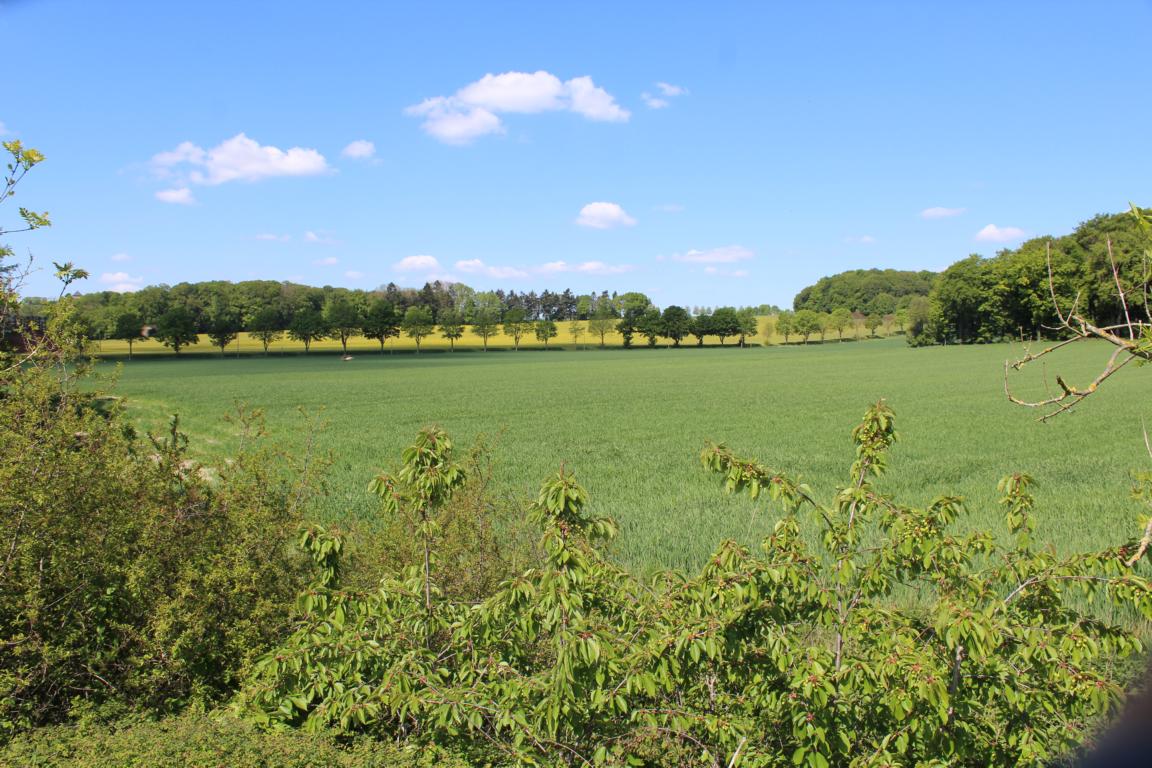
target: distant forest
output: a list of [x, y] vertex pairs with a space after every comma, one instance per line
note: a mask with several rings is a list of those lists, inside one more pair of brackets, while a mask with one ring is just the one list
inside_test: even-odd
[[869, 316], [896, 313], [912, 344], [993, 342], [1009, 338], [1043, 338], [1057, 333], [1060, 323], [1056, 303], [1065, 313], [1075, 304], [1082, 313], [1104, 325], [1122, 321], [1124, 309], [1116, 287], [1119, 280], [1130, 311], [1145, 319], [1152, 271], [1145, 254], [1150, 238], [1132, 212], [1099, 215], [1079, 225], [1070, 235], [1031, 238], [1016, 249], [1003, 249], [990, 259], [974, 254], [951, 265], [941, 273], [886, 270], [855, 270], [827, 277], [797, 293], [793, 309], [832, 315], [839, 310]]

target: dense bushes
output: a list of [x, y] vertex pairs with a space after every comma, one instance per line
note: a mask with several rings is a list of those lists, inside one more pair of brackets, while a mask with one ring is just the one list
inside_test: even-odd
[[294, 731], [258, 732], [252, 725], [228, 715], [191, 713], [157, 722], [142, 722], [108, 726], [59, 726], [42, 729], [19, 738], [0, 751], [0, 768], [124, 768], [131, 766], [154, 768], [466, 768], [467, 764], [440, 749], [406, 748], [364, 739], [351, 746], [337, 744], [330, 736], [315, 736]]
[[241, 669], [280, 635], [288, 615], [287, 606], [300, 585], [302, 559], [287, 545], [299, 524], [301, 503], [309, 492], [314, 474], [280, 471], [290, 466], [261, 445], [260, 420], [243, 414], [234, 422], [246, 448], [220, 467], [203, 467], [187, 457], [185, 440], [176, 427], [158, 439], [134, 434], [117, 399], [90, 394], [80, 372], [47, 347], [0, 378], [0, 614], [0, 738], [20, 729], [63, 720], [108, 702], [130, 702], [139, 710], [170, 711], [194, 701], [221, 701], [236, 687]]
[[[610, 765], [1015, 765], [1051, 761], [1083, 741], [1123, 694], [1124, 672], [1115, 664], [1142, 647], [1131, 626], [1136, 615], [1152, 616], [1152, 586], [1126, 565], [1137, 544], [1062, 559], [1031, 542], [1032, 501], [1027, 476], [1011, 475], [1001, 483], [1010, 546], [983, 532], [960, 537], [950, 532], [964, 505], [945, 496], [920, 509], [904, 506], [873, 488], [895, 436], [892, 413], [881, 403], [855, 429], [856, 460], [831, 505], [819, 504], [807, 487], [714, 445], [704, 451], [704, 464], [723, 475], [728, 491], [769, 495], [785, 513], [758, 555], [731, 542], [723, 543], [698, 576], [666, 573], [645, 585], [608, 561], [597, 543], [615, 536], [613, 521], [587, 516], [585, 492], [564, 470], [545, 482], [530, 515], [540, 530], [544, 563], [507, 580], [480, 601], [452, 599], [441, 590], [435, 537], [441, 509], [462, 476], [445, 435], [427, 430], [405, 454], [404, 468], [375, 483], [388, 511], [409, 518], [421, 555], [413, 566], [366, 591], [342, 583], [340, 538], [314, 527], [300, 541], [315, 561], [317, 575], [298, 600], [299, 622], [294, 633], [256, 664], [242, 706], [260, 723], [450, 746], [478, 760]], [[1103, 622], [1084, 603], [1093, 598], [1106, 600], [1123, 618]], [[804, 511], [819, 529], [820, 549], [806, 546]]]

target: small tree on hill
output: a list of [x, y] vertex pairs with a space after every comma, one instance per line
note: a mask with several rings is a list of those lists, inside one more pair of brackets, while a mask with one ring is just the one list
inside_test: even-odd
[[472, 326], [472, 332], [482, 339], [484, 352], [488, 350], [488, 340], [498, 332], [498, 323], [494, 314], [491, 310], [483, 309], [476, 313]]
[[661, 329], [662, 335], [672, 340], [675, 347], [679, 347], [682, 339], [690, 333], [692, 323], [692, 319], [687, 310], [677, 305], [669, 305], [663, 312], [661, 318]]
[[408, 308], [401, 323], [401, 330], [416, 343], [417, 354], [419, 354], [422, 339], [432, 334], [435, 328], [432, 312], [429, 308], [421, 306], [413, 306]]
[[713, 314], [711, 320], [711, 333], [719, 337], [721, 346], [724, 346], [725, 338], [738, 335], [741, 327], [740, 321], [735, 309], [731, 307], [719, 307]]
[[737, 311], [738, 327], [737, 332], [739, 347], [746, 347], [746, 339], [756, 335], [758, 330], [758, 322], [755, 309], [748, 307]]
[[450, 351], [454, 351], [454, 343], [464, 335], [464, 323], [459, 313], [454, 310], [446, 310], [441, 313], [440, 320], [440, 324], [441, 336], [450, 341]]
[[328, 329], [321, 312], [311, 308], [307, 308], [297, 312], [289, 325], [288, 334], [290, 338], [304, 344], [306, 354], [310, 352], [311, 342], [325, 338], [328, 334]]
[[549, 319], [542, 319], [535, 322], [534, 330], [536, 339], [541, 342], [547, 347], [549, 340], [557, 336], [558, 332], [557, 324], [553, 321]]
[[239, 313], [230, 307], [217, 303], [213, 308], [209, 319], [208, 336], [213, 345], [219, 348], [223, 357], [227, 346], [238, 338], [242, 322]]
[[635, 322], [635, 330], [644, 336], [649, 347], [655, 347], [658, 339], [663, 334], [663, 328], [662, 317], [660, 311], [654, 307], [649, 307], [639, 316]]
[[324, 319], [329, 331], [330, 337], [340, 341], [343, 353], [347, 355], [347, 343], [350, 338], [360, 333], [363, 319], [359, 310], [347, 297], [341, 296], [332, 299], [324, 308]]
[[129, 347], [129, 359], [132, 360], [133, 346], [134, 342], [147, 339], [143, 334], [143, 325], [139, 315], [133, 312], [124, 312], [116, 316], [111, 338], [126, 341]]
[[693, 318], [689, 333], [697, 338], [697, 346], [703, 346], [705, 337], [713, 333], [712, 326], [712, 315], [705, 311]]
[[532, 331], [533, 324], [527, 320], [524, 311], [518, 308], [509, 310], [506, 314], [503, 325], [504, 334], [512, 338], [514, 343], [514, 347], [517, 351], [523, 337]]
[[583, 336], [586, 330], [585, 325], [578, 321], [572, 321], [569, 325], [568, 330], [573, 342], [574, 346], [579, 344], [579, 341]]
[[393, 304], [382, 298], [378, 298], [371, 305], [366, 313], [362, 322], [362, 331], [366, 337], [378, 341], [382, 355], [387, 339], [399, 336], [399, 320]]
[[815, 311], [805, 309], [796, 311], [792, 321], [794, 330], [797, 334], [801, 335], [805, 344], [807, 344], [812, 333], [819, 331], [822, 327], [819, 315]]
[[841, 308], [834, 309], [830, 315], [833, 328], [837, 332], [839, 340], [843, 341], [843, 332], [852, 326], [852, 313], [846, 308]]
[[883, 317], [878, 314], [870, 314], [865, 319], [865, 326], [872, 337], [876, 337], [876, 331], [883, 323]]
[[173, 349], [176, 354], [180, 353], [183, 347], [198, 343], [199, 339], [192, 314], [184, 307], [178, 304], [161, 315], [156, 324], [156, 336], [164, 345]]
[[597, 306], [594, 312], [593, 318], [588, 322], [588, 329], [591, 334], [599, 337], [601, 349], [605, 346], [605, 341], [606, 335], [614, 329], [618, 321], [616, 314], [605, 302], [602, 306]]
[[257, 312], [249, 324], [249, 331], [251, 335], [261, 342], [265, 356], [267, 356], [270, 344], [280, 339], [283, 334], [280, 313], [273, 307], [265, 307]]
[[789, 344], [789, 337], [795, 332], [793, 323], [794, 315], [791, 311], [782, 311], [777, 315], [776, 322], [776, 332], [782, 336], [785, 344]]

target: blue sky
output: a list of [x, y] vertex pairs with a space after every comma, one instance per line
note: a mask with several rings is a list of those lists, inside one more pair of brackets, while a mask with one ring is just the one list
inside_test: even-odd
[[0, 120], [5, 139], [19, 138], [49, 158], [25, 180], [17, 204], [52, 212], [53, 229], [7, 238], [43, 266], [25, 292], [54, 294], [50, 261], [73, 261], [93, 272], [84, 291], [211, 279], [273, 279], [367, 288], [390, 282], [417, 286], [436, 276], [487, 288], [645, 291], [660, 305], [788, 304], [799, 289], [824, 275], [854, 268], [940, 269], [972, 252], [990, 255], [1031, 235], [1066, 232], [1096, 213], [1152, 204], [1147, 82], [1152, 56], [1152, 5], [1148, 2], [793, 3], [180, 3], [27, 0], [0, 3], [6, 74]]

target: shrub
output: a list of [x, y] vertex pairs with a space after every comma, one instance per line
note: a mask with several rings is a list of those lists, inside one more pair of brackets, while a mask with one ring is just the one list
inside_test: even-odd
[[362, 739], [351, 747], [339, 745], [331, 736], [314, 736], [295, 731], [259, 732], [252, 726], [229, 715], [191, 713], [155, 722], [142, 722], [117, 726], [54, 726], [19, 737], [0, 752], [0, 768], [124, 768], [128, 766], [146, 766], [150, 768], [435, 768], [466, 768], [466, 763], [442, 750], [403, 748]]
[[[888, 448], [896, 438], [893, 413], [881, 402], [852, 433], [857, 455], [832, 505], [818, 504], [806, 486], [713, 444], [701, 456], [706, 467], [723, 475], [727, 491], [769, 496], [785, 512], [759, 554], [725, 541], [695, 578], [670, 572], [645, 585], [611, 564], [597, 544], [616, 535], [613, 521], [587, 516], [585, 491], [564, 470], [545, 482], [530, 514], [541, 533], [542, 563], [502, 583], [480, 602], [452, 600], [436, 584], [435, 509], [449, 496], [458, 476], [448, 439], [437, 430], [425, 431], [405, 455], [405, 469], [376, 483], [387, 509], [410, 520], [425, 557], [368, 592], [347, 588], [340, 580], [341, 539], [315, 527], [300, 540], [320, 573], [299, 599], [299, 628], [255, 665], [242, 704], [258, 723], [444, 744], [504, 761], [713, 766], [946, 765], [975, 766], [1031, 764], [1054, 760], [1080, 744], [1123, 695], [1123, 660], [1142, 648], [1132, 625], [1105, 622], [1084, 601], [1105, 599], [1125, 613], [1152, 617], [1152, 586], [1127, 565], [1138, 543], [1062, 559], [1031, 543], [1032, 500], [1027, 475], [1011, 475], [1000, 483], [1011, 545], [985, 532], [957, 537], [950, 530], [965, 510], [960, 499], [944, 496], [921, 508], [908, 507], [876, 491], [872, 480], [886, 469]], [[821, 548], [809, 549], [802, 534], [806, 511], [820, 531]], [[892, 599], [897, 590], [916, 594], [911, 606]]]

